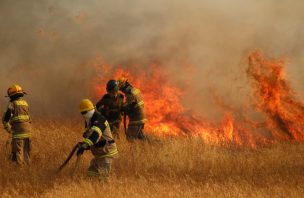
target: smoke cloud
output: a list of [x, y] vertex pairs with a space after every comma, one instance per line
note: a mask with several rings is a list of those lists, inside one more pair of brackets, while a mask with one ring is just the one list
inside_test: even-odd
[[[26, 1], [8, 0], [0, 0], [0, 7], [0, 92], [4, 96], [8, 87], [13, 83], [20, 83], [29, 94], [27, 98], [30, 102], [33, 115], [54, 115], [58, 116], [77, 115], [77, 107], [80, 100], [93, 96], [89, 88], [95, 75], [92, 61], [99, 55], [106, 62], [112, 65], [127, 65], [138, 64], [143, 71], [152, 61], [161, 61], [166, 66], [163, 70], [170, 74], [172, 83], [183, 85], [185, 81], [190, 90], [183, 100], [186, 106], [194, 109], [204, 116], [215, 118], [221, 113], [216, 108], [211, 92], [215, 92], [228, 104], [240, 109], [244, 104], [244, 98], [248, 97], [249, 89], [245, 71], [247, 66], [246, 57], [251, 50], [259, 48], [271, 56], [281, 56], [288, 57], [289, 62], [287, 74], [292, 84], [302, 98], [304, 86], [302, 78], [304, 73], [304, 55], [304, 41], [303, 10], [304, 2], [300, 0], [289, 1], [285, 0], [268, 0], [260, 1], [238, 0], [227, 1], [223, 0], [189, 1], [177, 0], [173, 1], [165, 0], [130, 0], [126, 1], [120, 0], [67, 0], [63, 1], [47, 0], [30, 0]], [[3, 110], [7, 102], [6, 98], [0, 97], [0, 106]]]

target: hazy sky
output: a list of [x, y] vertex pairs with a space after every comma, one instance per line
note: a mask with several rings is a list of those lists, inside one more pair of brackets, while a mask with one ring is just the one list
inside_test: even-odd
[[[247, 64], [246, 57], [249, 52], [255, 49], [261, 49], [270, 56], [278, 57], [283, 56], [289, 59], [287, 71], [290, 80], [297, 91], [303, 96], [304, 58], [304, 21], [304, 1], [300, 0], [203, 0], [173, 0], [68, 0], [63, 1], [47, 0], [29, 0], [25, 1], [11, 0], [0, 0], [0, 95], [5, 95], [8, 86], [15, 82], [24, 86], [29, 93], [28, 99], [35, 114], [44, 113], [60, 115], [76, 114], [78, 103], [82, 98], [91, 96], [89, 89], [90, 81], [94, 74], [90, 64], [98, 54], [107, 62], [114, 65], [121, 64], [127, 65], [140, 64], [144, 71], [151, 61], [162, 61], [167, 65], [164, 69], [172, 72], [171, 81], [182, 85], [185, 79], [191, 85], [190, 96], [184, 98], [185, 105], [196, 110], [204, 115], [217, 115], [213, 110], [212, 98], [209, 89], [214, 90], [229, 103], [238, 105], [248, 92], [244, 91], [240, 93], [240, 87], [248, 91], [245, 72]], [[0, 106], [3, 110], [7, 102], [4, 97], [0, 97]], [[185, 63], [193, 65], [192, 70], [186, 70], [181, 66]]]

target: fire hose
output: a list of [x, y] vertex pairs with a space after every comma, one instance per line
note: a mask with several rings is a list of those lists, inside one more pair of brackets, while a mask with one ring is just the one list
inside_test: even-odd
[[[68, 163], [73, 156], [76, 151], [79, 147], [80, 146], [78, 142], [73, 148], [71, 152], [70, 152], [68, 156], [61, 166], [57, 169], [56, 174], [60, 173], [61, 171]], [[81, 157], [77, 157], [77, 163], [80, 159], [79, 158]]]

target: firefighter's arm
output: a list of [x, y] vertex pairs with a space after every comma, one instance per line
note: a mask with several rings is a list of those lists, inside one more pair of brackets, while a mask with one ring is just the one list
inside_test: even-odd
[[90, 135], [86, 137], [85, 138], [83, 142], [87, 144], [88, 147], [90, 147], [97, 143], [97, 141], [101, 138], [102, 134], [100, 131], [100, 133], [96, 131], [101, 129], [98, 128], [97, 130], [91, 129], [90, 130]]
[[97, 110], [100, 112], [102, 109], [104, 105], [104, 97], [103, 97], [95, 104], [97, 105], [95, 105]]
[[133, 108], [137, 103], [136, 98], [134, 95], [130, 94], [126, 97], [126, 102], [123, 104], [122, 109], [123, 112], [126, 112]]
[[137, 104], [137, 102], [134, 102], [130, 103], [126, 103], [122, 106], [121, 111], [123, 112], [127, 112], [131, 109], [135, 107]]
[[4, 114], [2, 120], [3, 125], [5, 130], [10, 133], [11, 131], [11, 126], [9, 122], [11, 118], [12, 110], [10, 107], [10, 104], [9, 107], [8, 107], [6, 112]]
[[98, 132], [101, 131], [98, 127], [94, 126], [92, 127], [84, 133], [84, 140], [78, 145], [80, 145], [77, 152], [77, 155], [79, 155], [83, 154], [84, 151], [89, 149], [92, 146], [97, 143], [100, 138], [101, 138], [102, 135], [103, 134]]
[[96, 103], [96, 108], [98, 112], [99, 112], [104, 116], [108, 115], [107, 114], [107, 110], [108, 111], [105, 107], [104, 96], [101, 100]]

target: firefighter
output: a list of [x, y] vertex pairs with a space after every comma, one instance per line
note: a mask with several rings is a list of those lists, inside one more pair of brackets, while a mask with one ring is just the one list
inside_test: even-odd
[[30, 140], [31, 134], [31, 121], [29, 113], [29, 106], [27, 102], [23, 98], [26, 93], [23, 90], [21, 86], [17, 85], [12, 85], [7, 91], [8, 96], [10, 100], [6, 111], [2, 119], [3, 124], [6, 131], [12, 134], [12, 161], [21, 166], [25, 165], [29, 165], [30, 161], [30, 150], [31, 144]]
[[139, 89], [138, 89], [134, 87], [129, 83], [127, 78], [123, 77], [122, 77], [118, 79], [119, 89], [125, 94], [126, 100], [126, 101], [123, 108], [125, 112], [129, 119], [128, 127], [126, 132], [126, 136], [129, 141], [132, 141], [137, 139], [141, 140], [145, 140], [144, 127], [145, 124], [147, 120], [146, 117], [144, 110], [144, 103], [142, 95]]
[[106, 94], [98, 101], [96, 105], [96, 109], [108, 120], [110, 127], [112, 133], [114, 137], [115, 138], [119, 139], [120, 126], [122, 119], [122, 109], [124, 101], [124, 97], [122, 93], [120, 91], [119, 93], [118, 82], [115, 80], [109, 80], [106, 86], [107, 94]]
[[83, 99], [79, 107], [81, 113], [85, 120], [85, 127], [86, 129], [83, 135], [84, 139], [79, 145], [80, 145], [77, 151], [77, 157], [83, 154], [85, 150], [90, 150], [94, 156], [90, 163], [87, 174], [91, 177], [98, 177], [102, 181], [107, 181], [110, 173], [113, 159], [118, 156], [118, 152], [115, 141], [113, 139], [111, 131], [108, 123], [106, 119], [97, 111], [95, 109], [92, 102], [87, 99]]

